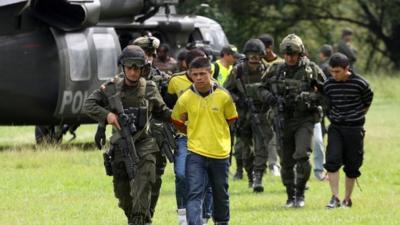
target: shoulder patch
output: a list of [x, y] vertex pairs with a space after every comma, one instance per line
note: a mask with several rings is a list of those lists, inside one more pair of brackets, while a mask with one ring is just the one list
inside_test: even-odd
[[114, 78], [110, 79], [110, 80], [106, 82], [101, 85], [100, 89], [104, 92], [106, 91], [108, 86], [111, 85], [113, 85], [115, 82]]

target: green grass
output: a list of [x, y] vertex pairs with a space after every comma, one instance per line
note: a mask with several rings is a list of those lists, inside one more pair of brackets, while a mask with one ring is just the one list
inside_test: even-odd
[[[104, 174], [101, 152], [96, 150], [91, 143], [96, 128], [92, 125], [86, 125], [78, 129], [78, 138], [72, 142], [55, 147], [51, 146], [35, 147], [34, 142], [33, 127], [0, 127], [0, 225], [33, 224], [125, 224], [126, 220], [113, 195], [111, 179]], [[264, 177], [265, 193], [255, 195], [247, 186], [246, 180], [238, 181], [230, 180], [231, 225], [289, 224], [372, 224], [399, 224], [400, 218], [400, 141], [398, 137], [400, 132], [400, 124], [397, 120], [400, 109], [400, 78], [379, 77], [381, 78], [368, 78], [375, 92], [374, 102], [367, 117], [364, 165], [361, 170], [363, 174], [359, 180], [362, 191], [356, 186], [353, 197], [353, 208], [329, 210], [323, 208], [330, 197], [328, 183], [316, 181], [312, 176], [309, 184], [310, 188], [306, 193], [306, 205], [305, 209], [287, 210], [282, 207], [286, 199], [284, 189], [279, 178], [273, 177], [268, 174]], [[153, 224], [158, 225], [176, 224], [174, 185], [174, 178], [172, 166], [168, 165], [163, 180], [162, 191]], [[343, 197], [343, 181], [340, 190]], [[69, 140], [69, 135], [63, 140]]]

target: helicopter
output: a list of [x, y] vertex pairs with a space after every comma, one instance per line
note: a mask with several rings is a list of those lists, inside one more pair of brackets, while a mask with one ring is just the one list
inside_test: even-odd
[[229, 43], [222, 28], [216, 21], [202, 16], [190, 15], [181, 15], [176, 12], [175, 6], [182, 3], [177, 0], [1, 0], [0, 5], [0, 102], [0, 125], [35, 125], [35, 136], [37, 144], [46, 141], [60, 143], [64, 134], [69, 131], [73, 134], [80, 124], [95, 123], [80, 111], [89, 94], [120, 71], [117, 65], [117, 58], [129, 41], [140, 36], [145, 32], [150, 32], [163, 43], [169, 43], [171, 53], [175, 53], [190, 42], [204, 42], [217, 52]]

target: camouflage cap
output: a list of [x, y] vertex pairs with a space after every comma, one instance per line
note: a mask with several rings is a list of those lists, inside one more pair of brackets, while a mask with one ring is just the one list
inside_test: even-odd
[[240, 53], [238, 53], [238, 50], [236, 46], [230, 44], [225, 46], [221, 49], [221, 57], [223, 54], [227, 54], [232, 55], [237, 58], [240, 57]]
[[303, 43], [300, 37], [295, 34], [289, 34], [283, 39], [279, 46], [280, 50], [283, 54], [292, 54], [296, 53], [303, 54], [305, 53], [305, 48]]
[[156, 54], [156, 50], [158, 49], [160, 45], [160, 41], [158, 38], [151, 36], [144, 36], [136, 38], [133, 42], [133, 44], [138, 46], [142, 48], [146, 53], [149, 53]]

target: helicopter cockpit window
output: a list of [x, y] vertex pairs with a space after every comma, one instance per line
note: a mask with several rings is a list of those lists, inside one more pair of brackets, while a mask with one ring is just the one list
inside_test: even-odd
[[214, 48], [217, 48], [218, 51], [219, 50], [218, 47], [220, 48], [225, 45], [229, 43], [228, 42], [222, 30], [219, 26], [211, 26], [207, 27], [201, 27], [201, 33], [205, 41], [209, 41], [210, 45]]
[[188, 41], [188, 43], [190, 43], [198, 41], [202, 41], [203, 39], [203, 37], [199, 29], [197, 27], [190, 35]]
[[85, 81], [90, 79], [90, 73], [91, 75], [90, 66], [90, 60], [88, 43], [84, 34], [78, 33], [71, 33], [66, 35], [66, 40], [68, 48], [69, 71], [70, 75], [72, 81]]
[[118, 72], [117, 63], [117, 47], [115, 46], [114, 37], [110, 34], [105, 33], [103, 34], [93, 34], [94, 45], [96, 49], [97, 63], [97, 72], [99, 80], [106, 80], [114, 75]]

